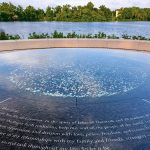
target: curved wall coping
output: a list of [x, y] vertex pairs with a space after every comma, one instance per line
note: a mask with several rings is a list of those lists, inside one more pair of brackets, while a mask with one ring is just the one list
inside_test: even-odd
[[132, 40], [113, 39], [31, 39], [29, 40], [12, 40], [0, 41], [0, 52], [4, 51], [21, 50], [35, 49], [50, 48], [103, 48], [118, 49], [131, 50], [142, 51], [146, 51], [150, 52], [150, 41]]

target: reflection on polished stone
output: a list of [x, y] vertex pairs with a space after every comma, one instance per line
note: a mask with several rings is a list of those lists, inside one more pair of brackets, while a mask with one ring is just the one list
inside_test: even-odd
[[17, 150], [39, 149], [46, 150], [145, 150], [150, 149], [150, 94], [149, 89], [150, 85], [150, 81], [149, 77], [150, 73], [150, 55], [147, 53], [143, 53], [120, 51], [101, 49], [51, 49], [47, 50], [24, 51], [0, 54], [0, 148], [6, 150], [12, 149]]

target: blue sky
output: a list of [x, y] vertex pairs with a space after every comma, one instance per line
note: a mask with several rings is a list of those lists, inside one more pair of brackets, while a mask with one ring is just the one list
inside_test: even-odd
[[[68, 4], [73, 5], [71, 6], [78, 5], [83, 5], [87, 4], [90, 0], [0, 0], [0, 2], [12, 2], [14, 4], [19, 5], [17, 4], [24, 6], [22, 7], [26, 7], [28, 5], [32, 5], [36, 7], [37, 8], [39, 7], [45, 9], [48, 5], [51, 6], [61, 5]], [[122, 7], [128, 7], [132, 6], [145, 7], [149, 7], [150, 9], [150, 0], [92, 0], [90, 1], [94, 3], [96, 7], [98, 7], [103, 4], [112, 9], [114, 9]]]

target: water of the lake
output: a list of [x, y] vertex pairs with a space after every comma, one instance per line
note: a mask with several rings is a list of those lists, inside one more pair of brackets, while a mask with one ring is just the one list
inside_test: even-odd
[[89, 23], [73, 22], [0, 22], [0, 29], [2, 29], [6, 32], [10, 34], [18, 34], [23, 38], [27, 38], [30, 32], [31, 33], [35, 32], [38, 33], [50, 33], [54, 32], [54, 30], [65, 33], [72, 32], [88, 34], [88, 33], [95, 34], [93, 33], [103, 32], [109, 35], [114, 34], [120, 36], [124, 34], [133, 35], [139, 35], [147, 37], [150, 37], [150, 22], [87, 22]]
[[0, 53], [0, 149], [5, 150], [26, 150], [30, 149], [37, 150], [123, 150], [146, 150], [150, 149], [150, 80], [150, 53], [135, 52], [119, 50], [97, 49], [61, 49], [47, 49]]

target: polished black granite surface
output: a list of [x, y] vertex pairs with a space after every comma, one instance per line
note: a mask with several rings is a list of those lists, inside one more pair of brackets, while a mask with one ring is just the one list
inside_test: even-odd
[[77, 49], [58, 49], [38, 50], [3, 53], [0, 54], [0, 150], [24, 150], [28, 149], [43, 150], [150, 150], [150, 84], [150, 53], [122, 51], [118, 50], [98, 49]]

